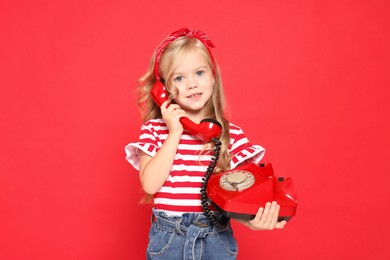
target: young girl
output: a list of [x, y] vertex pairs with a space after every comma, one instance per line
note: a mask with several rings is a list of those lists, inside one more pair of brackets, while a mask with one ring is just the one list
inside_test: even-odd
[[[147, 250], [147, 259], [236, 259], [237, 245], [229, 223], [224, 227], [213, 225], [203, 213], [200, 191], [202, 179], [212, 158], [213, 143], [204, 144], [202, 140], [190, 134], [180, 123], [180, 118], [187, 117], [197, 124], [204, 118], [216, 119], [222, 126], [222, 133], [219, 139], [222, 144], [220, 150], [215, 172], [222, 172], [234, 168], [238, 165], [249, 162], [258, 163], [263, 156], [264, 150], [260, 145], [251, 145], [241, 128], [229, 122], [224, 116], [224, 97], [220, 73], [211, 51], [214, 46], [205, 34], [201, 31], [184, 28], [173, 33], [158, 46], [151, 60], [148, 71], [139, 81], [139, 103], [144, 119], [139, 142], [126, 145], [126, 158], [139, 172], [140, 181], [143, 189], [153, 203], [152, 226], [149, 235], [149, 242]], [[260, 207], [254, 219], [249, 221], [236, 220], [254, 230], [270, 230], [276, 228], [283, 228], [286, 222], [278, 222], [279, 205], [271, 201], [264, 208]], [[159, 107], [154, 101], [151, 95], [151, 90], [156, 81], [162, 81], [169, 92], [169, 99]], [[215, 211], [216, 218], [222, 218], [221, 214]]]

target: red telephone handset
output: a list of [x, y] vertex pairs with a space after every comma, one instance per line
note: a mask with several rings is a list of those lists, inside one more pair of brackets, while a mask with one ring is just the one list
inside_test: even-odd
[[[209, 118], [203, 119], [198, 125], [186, 117], [181, 117], [180, 121], [183, 126], [183, 128], [193, 135], [197, 137], [206, 143], [210, 142], [212, 138], [217, 138], [221, 135], [222, 129], [221, 124], [217, 121], [213, 119]], [[158, 80], [154, 85], [151, 91], [152, 96], [157, 105], [161, 107], [162, 103], [168, 100], [168, 93], [164, 85]]]

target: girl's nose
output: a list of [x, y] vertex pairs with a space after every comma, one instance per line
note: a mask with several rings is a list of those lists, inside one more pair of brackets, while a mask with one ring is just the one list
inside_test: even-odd
[[188, 87], [188, 89], [192, 89], [197, 88], [197, 85], [195, 84], [189, 84]]
[[189, 80], [187, 87], [188, 90], [193, 89], [198, 87], [197, 84], [196, 80], [193, 78]]

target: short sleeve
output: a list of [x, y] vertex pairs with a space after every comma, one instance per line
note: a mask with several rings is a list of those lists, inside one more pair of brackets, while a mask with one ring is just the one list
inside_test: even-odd
[[252, 145], [251, 143], [245, 135], [241, 128], [235, 125], [231, 125], [230, 136], [231, 134], [231, 143], [230, 152], [232, 156], [230, 163], [230, 168], [233, 169], [242, 163], [246, 161], [251, 162], [258, 164], [263, 157], [265, 152], [265, 149], [259, 145]]
[[135, 169], [139, 170], [140, 162], [141, 151], [153, 157], [157, 152], [159, 148], [159, 141], [153, 129], [153, 125], [146, 123], [142, 125], [140, 134], [139, 141], [134, 143], [129, 143], [125, 148], [126, 155], [126, 159]]

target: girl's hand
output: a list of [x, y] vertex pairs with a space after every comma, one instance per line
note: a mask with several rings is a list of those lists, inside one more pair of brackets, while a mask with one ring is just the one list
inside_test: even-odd
[[274, 228], [279, 229], [283, 229], [286, 223], [286, 221], [277, 222], [279, 213], [280, 207], [275, 201], [271, 202], [273, 203], [267, 202], [264, 208], [262, 207], [259, 208], [257, 213], [254, 219], [250, 221], [247, 222], [248, 227], [253, 230], [273, 230]]
[[161, 111], [162, 117], [168, 128], [170, 134], [173, 133], [177, 133], [181, 135], [183, 131], [183, 127], [179, 120], [181, 117], [185, 117], [186, 116], [186, 112], [180, 108], [180, 106], [176, 104], [173, 104], [168, 100], [161, 104]]

